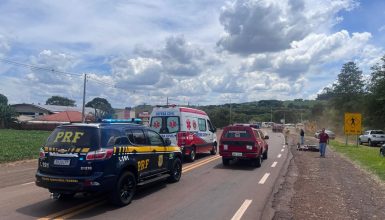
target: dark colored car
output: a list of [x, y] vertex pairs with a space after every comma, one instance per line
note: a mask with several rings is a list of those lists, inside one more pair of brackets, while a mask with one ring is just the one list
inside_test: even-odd
[[182, 168], [180, 147], [170, 145], [170, 140], [164, 139], [156, 132], [141, 125], [126, 123], [96, 123], [94, 124], [72, 124], [59, 126], [53, 131], [40, 151], [36, 176], [36, 185], [48, 189], [57, 199], [69, 198], [80, 192], [108, 192], [111, 202], [119, 206], [126, 205], [130, 203], [136, 190], [137, 186], [160, 180], [167, 179], [171, 182], [176, 182], [180, 180]]
[[265, 140], [269, 138], [268, 136], [263, 133], [260, 129], [255, 129], [249, 126], [235, 125], [237, 126], [228, 126], [224, 128], [220, 140], [219, 153], [222, 157], [222, 161], [225, 166], [229, 165], [230, 160], [250, 160], [255, 167], [260, 167], [262, 163], [262, 160], [267, 159], [268, 155], [268, 145]]

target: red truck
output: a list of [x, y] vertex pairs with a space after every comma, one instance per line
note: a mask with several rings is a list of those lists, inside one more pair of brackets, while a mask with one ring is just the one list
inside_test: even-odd
[[219, 153], [222, 157], [222, 161], [224, 166], [228, 166], [231, 160], [250, 160], [255, 167], [260, 167], [264, 159], [267, 159], [268, 155], [268, 145], [265, 140], [269, 138], [268, 136], [263, 133], [260, 129], [256, 129], [249, 126], [241, 125], [237, 125], [233, 126], [228, 126], [224, 128], [221, 138], [220, 137]]

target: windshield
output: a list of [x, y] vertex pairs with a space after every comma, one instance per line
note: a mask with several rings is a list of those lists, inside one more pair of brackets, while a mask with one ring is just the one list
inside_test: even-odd
[[178, 132], [180, 129], [180, 121], [178, 116], [155, 116], [157, 117], [152, 117], [151, 120], [150, 127], [154, 130], [161, 134], [174, 133]]
[[91, 148], [98, 147], [98, 129], [93, 127], [74, 127], [66, 126], [64, 127], [59, 127], [54, 130], [48, 138], [46, 144], [47, 147], [58, 147], [62, 148], [77, 147], [89, 147]]

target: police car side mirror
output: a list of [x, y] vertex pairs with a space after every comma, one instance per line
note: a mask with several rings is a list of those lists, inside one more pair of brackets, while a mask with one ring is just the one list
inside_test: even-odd
[[171, 145], [171, 140], [169, 138], [165, 138], [164, 141], [165, 146], [167, 146]]

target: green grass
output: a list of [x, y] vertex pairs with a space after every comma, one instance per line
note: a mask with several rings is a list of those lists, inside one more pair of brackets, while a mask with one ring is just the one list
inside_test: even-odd
[[51, 132], [50, 131], [22, 130], [0, 129], [0, 163], [20, 160], [27, 159], [37, 158], [39, 154], [39, 149], [45, 142]]
[[355, 145], [345, 145], [345, 143], [334, 141], [330, 141], [330, 146], [336, 151], [346, 156], [359, 165], [374, 174], [378, 176], [381, 180], [385, 181], [385, 158], [379, 155], [379, 147], [371, 147], [360, 145], [358, 147]]

